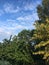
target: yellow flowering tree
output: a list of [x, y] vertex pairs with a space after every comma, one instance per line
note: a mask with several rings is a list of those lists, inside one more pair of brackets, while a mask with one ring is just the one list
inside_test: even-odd
[[34, 50], [33, 55], [42, 55], [43, 56], [42, 59], [46, 60], [47, 64], [48, 65], [49, 61], [48, 63], [49, 59], [49, 0], [43, 0], [41, 5], [38, 6], [37, 9], [38, 14], [39, 18], [39, 20], [35, 22], [35, 29], [34, 34], [32, 38], [35, 42], [36, 44], [35, 43], [34, 48], [35, 52]]

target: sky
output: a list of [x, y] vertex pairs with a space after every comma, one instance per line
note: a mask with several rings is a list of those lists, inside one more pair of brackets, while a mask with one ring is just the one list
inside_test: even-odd
[[24, 29], [30, 30], [35, 28], [34, 27], [33, 25], [35, 20], [38, 20], [38, 16], [36, 7], [40, 4], [41, 4], [41, 0], [0, 0], [0, 41], [1, 41], [6, 38], [8, 39], [10, 36], [10, 35], [14, 35], [13, 36], [18, 34], [18, 33]]

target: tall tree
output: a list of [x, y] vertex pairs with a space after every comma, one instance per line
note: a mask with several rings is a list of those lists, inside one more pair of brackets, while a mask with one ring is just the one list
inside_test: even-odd
[[37, 7], [38, 17], [39, 15], [39, 20], [35, 22], [35, 26], [36, 28], [34, 34], [32, 38], [35, 42], [37, 44], [34, 46], [35, 52], [32, 54], [35, 55], [41, 55], [42, 59], [45, 59], [47, 63], [47, 65], [49, 65], [48, 62], [49, 64], [49, 0], [42, 0], [42, 4]]

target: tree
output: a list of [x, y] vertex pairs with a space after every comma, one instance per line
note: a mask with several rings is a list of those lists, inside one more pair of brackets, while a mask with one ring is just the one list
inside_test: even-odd
[[[17, 35], [19, 36], [14, 36], [13, 41], [16, 41], [14, 42], [17, 46], [17, 54], [18, 58], [17, 59], [19, 64], [20, 61], [20, 65], [22, 63], [24, 65], [32, 65], [33, 64], [33, 60], [32, 55], [31, 56], [32, 51], [30, 47], [30, 43], [29, 40], [31, 37], [30, 33], [32, 32], [28, 30], [24, 30], [22, 31]], [[30, 54], [30, 52], [31, 52], [31, 53]], [[20, 55], [19, 56], [19, 54], [20, 54]], [[30, 60], [30, 58], [31, 58], [31, 59]]]
[[47, 65], [49, 65], [49, 0], [43, 0], [41, 6], [40, 4], [37, 8], [38, 15], [39, 17], [39, 21], [38, 19], [35, 23], [36, 30], [35, 28], [34, 34], [32, 38], [35, 42], [36, 44], [34, 47], [35, 51], [34, 49], [33, 55], [39, 55], [43, 58], [42, 59], [46, 60]]
[[34, 63], [34, 61], [32, 57], [32, 52], [31, 43], [29, 42], [30, 36], [31, 38], [30, 31], [28, 30], [25, 30], [21, 31], [18, 35], [13, 37], [11, 41], [11, 36], [10, 39], [10, 43], [9, 40], [5, 39], [4, 40], [2, 44], [2, 46], [0, 46], [0, 59], [3, 60], [1, 59], [8, 61], [10, 64], [15, 65], [33, 65]]

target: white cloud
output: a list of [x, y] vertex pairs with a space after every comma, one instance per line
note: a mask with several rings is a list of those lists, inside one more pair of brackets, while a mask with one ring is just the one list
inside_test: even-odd
[[32, 3], [28, 4], [28, 2], [24, 7], [25, 10], [34, 10], [35, 8], [33, 4]]
[[3, 31], [2, 27], [1, 29], [0, 27], [0, 33], [4, 32]]
[[[33, 18], [32, 15], [29, 15], [29, 16], [19, 17], [19, 18], [17, 18], [17, 20], [8, 19], [5, 22], [2, 21], [0, 21], [0, 37], [2, 41], [2, 39], [4, 39], [4, 38], [9, 38], [12, 33], [12, 35], [18, 34], [18, 32], [20, 32], [21, 30], [23, 30], [23, 29], [31, 29], [34, 28], [34, 26], [32, 26], [32, 24], [33, 22], [30, 21], [33, 21]], [[17, 20], [19, 20], [20, 22], [19, 24]], [[34, 16], [37, 14], [34, 14]], [[5, 23], [5, 22], [7, 22]], [[22, 24], [24, 24], [22, 25]], [[23, 22], [24, 21], [24, 22]], [[2, 38], [3, 37], [3, 38]]]
[[24, 7], [24, 10], [36, 10], [36, 8], [40, 3], [41, 5], [41, 1], [39, 1], [37, 0], [37, 1], [29, 3], [26, 3]]
[[23, 26], [16, 21], [17, 20], [8, 19], [7, 21], [8, 25], [7, 29], [9, 30], [10, 29], [12, 30], [23, 29], [27, 27]]
[[32, 13], [32, 14], [24, 16], [21, 16], [16, 19], [17, 20], [21, 23], [20, 24], [24, 25], [25, 27], [26, 25], [26, 29], [34, 29], [36, 27], [33, 25], [36, 19], [37, 21], [39, 19], [37, 15], [37, 13]]
[[[12, 34], [13, 36], [13, 34], [17, 33], [19, 33], [14, 31], [25, 29], [28, 27], [24, 26], [23, 26], [19, 24], [14, 20], [10, 20], [12, 19], [8, 20], [7, 19], [6, 24], [4, 23], [0, 23], [3, 25], [1, 26], [0, 27], [0, 34], [2, 34], [2, 33], [10, 36]], [[14, 32], [15, 32], [15, 33], [14, 33]]]
[[[15, 19], [17, 20], [8, 19], [4, 22], [0, 22], [0, 40], [4, 39], [5, 38], [9, 38], [9, 37], [11, 34], [14, 35], [18, 33], [19, 31], [20, 29], [20, 31], [24, 29], [31, 29], [35, 27], [31, 25], [35, 22], [34, 21], [38, 19], [37, 13], [35, 11], [34, 13], [26, 15], [27, 16], [20, 16]], [[15, 8], [14, 5], [7, 3], [9, 4], [5, 4], [2, 11], [1, 9], [0, 12], [0, 16], [4, 13], [15, 13], [20, 12], [20, 8], [16, 6]], [[29, 3], [31, 4], [27, 4], [24, 6], [23, 7], [24, 10], [32, 10], [32, 12], [36, 10], [35, 9], [36, 6], [39, 2], [33, 4]], [[36, 5], [35, 6], [35, 4], [36, 4]], [[21, 11], [22, 11], [22, 10], [21, 9]], [[21, 23], [18, 23], [19, 22]]]
[[17, 20], [22, 21], [34, 21], [38, 19], [37, 13], [33, 13], [33, 14], [22, 17], [23, 16], [18, 17]]
[[19, 12], [20, 8], [17, 6], [15, 9], [14, 5], [8, 3], [4, 5], [4, 11], [7, 13], [15, 13]]

